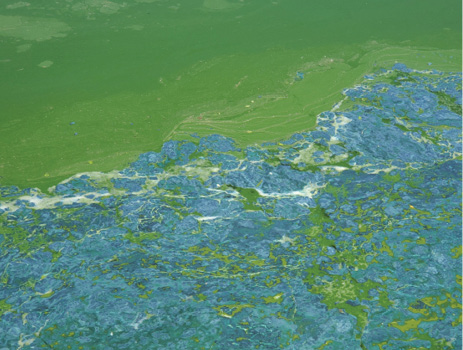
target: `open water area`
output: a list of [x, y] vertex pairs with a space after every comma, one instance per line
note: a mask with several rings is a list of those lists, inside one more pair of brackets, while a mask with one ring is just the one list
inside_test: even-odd
[[104, 0], [4, 1], [0, 7], [0, 349], [389, 349], [462, 349], [462, 244], [462, 139], [461, 3], [454, 1], [315, 1], [213, 0], [181, 1], [160, 0], [108, 1]]

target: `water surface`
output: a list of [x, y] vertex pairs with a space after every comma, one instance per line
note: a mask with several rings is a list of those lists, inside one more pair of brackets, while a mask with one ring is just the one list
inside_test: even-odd
[[[75, 173], [90, 170], [107, 171], [123, 167], [141, 152], [160, 149], [163, 142], [173, 138], [182, 140], [194, 131], [202, 135], [215, 132], [231, 136], [244, 145], [287, 137], [294, 132], [313, 128], [317, 114], [331, 107], [341, 96], [341, 91], [378, 67], [390, 67], [397, 61], [414, 64], [414, 68], [423, 68], [430, 62], [440, 70], [458, 70], [461, 62], [461, 3], [446, 0], [438, 5], [433, 1], [263, 1], [202, 0], [194, 1], [141, 0], [132, 2], [93, 0], [67, 1], [4, 1], [0, 10], [0, 72], [1, 146], [5, 151], [0, 153], [0, 173], [2, 183], [46, 188]], [[296, 71], [304, 72], [306, 79], [295, 84]]]

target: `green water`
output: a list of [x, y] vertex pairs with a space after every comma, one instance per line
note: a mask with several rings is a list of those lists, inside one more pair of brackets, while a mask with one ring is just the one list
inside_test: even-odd
[[[0, 184], [46, 188], [77, 172], [121, 169], [141, 152], [159, 149], [167, 139], [185, 139], [195, 132], [201, 135], [217, 133], [233, 137], [242, 145], [279, 139], [314, 126], [317, 114], [341, 99], [341, 90], [361, 81], [365, 74], [400, 61], [417, 69], [461, 70], [461, 2], [453, 0], [331, 1], [297, 0], [290, 1], [162, 0], [111, 1], [99, 0], [36, 1], [3, 1], [0, 8]], [[294, 79], [298, 71], [305, 73], [300, 82]]]

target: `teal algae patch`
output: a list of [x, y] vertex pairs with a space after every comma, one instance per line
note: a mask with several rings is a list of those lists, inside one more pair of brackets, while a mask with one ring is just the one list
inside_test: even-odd
[[165, 143], [160, 153], [147, 152], [122, 172], [79, 174], [55, 186], [50, 196], [33, 189], [0, 187], [0, 330], [0, 340], [5, 348], [112, 349], [130, 348], [162, 349], [461, 349], [461, 75], [431, 71], [416, 71], [397, 63], [391, 70], [382, 70], [359, 85], [344, 91], [345, 101], [319, 115], [316, 130], [295, 134], [288, 140], [239, 149], [231, 139], [218, 135]]

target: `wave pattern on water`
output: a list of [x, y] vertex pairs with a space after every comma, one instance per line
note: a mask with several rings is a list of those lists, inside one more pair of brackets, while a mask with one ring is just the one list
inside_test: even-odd
[[33, 349], [43, 347], [97, 349], [198, 349], [250, 348], [271, 349], [367, 349], [404, 348], [461, 349], [461, 74], [412, 70], [399, 63], [390, 70], [366, 77], [362, 84], [344, 91], [345, 100], [328, 112], [320, 113], [316, 130], [294, 134], [289, 140], [238, 149], [233, 140], [219, 135], [197, 138], [196, 142], [167, 141], [160, 152], [147, 152], [122, 172], [78, 174], [53, 188], [51, 196], [34, 189], [0, 188], [0, 317], [1, 343], [7, 348]]

